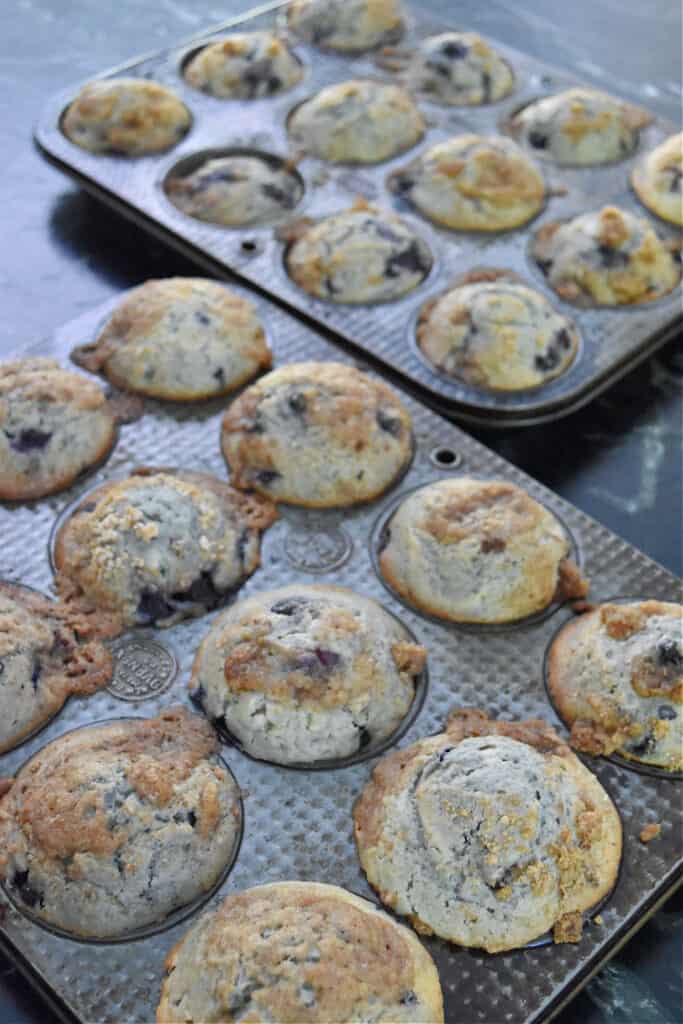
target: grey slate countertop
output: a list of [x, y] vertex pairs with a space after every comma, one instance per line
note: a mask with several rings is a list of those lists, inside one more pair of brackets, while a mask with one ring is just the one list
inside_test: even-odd
[[[150, 277], [195, 273], [195, 267], [83, 193], [40, 159], [31, 142], [32, 126], [45, 99], [55, 91], [141, 53], [167, 46], [253, 6], [252, 0], [122, 0], [3, 0], [0, 45], [0, 78], [4, 99], [0, 135], [5, 177], [0, 258], [0, 353], [30, 344], [88, 308]], [[485, 443], [673, 571], [681, 573], [681, 401], [683, 390], [683, 355], [679, 338], [580, 412], [554, 424], [513, 432], [470, 431]], [[676, 121], [680, 121], [681, 8], [674, 0], [495, 0], [421, 1], [423, 6], [451, 19], [454, 26], [475, 29], [570, 70]], [[683, 896], [680, 889], [557, 1019], [565, 1024], [679, 1024], [683, 1019]], [[0, 953], [0, 1024], [47, 1024], [57, 1019]]]

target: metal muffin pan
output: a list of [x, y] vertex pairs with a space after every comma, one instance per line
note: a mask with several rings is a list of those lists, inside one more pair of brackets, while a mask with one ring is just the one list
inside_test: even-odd
[[[515, 89], [507, 99], [482, 107], [443, 107], [417, 97], [429, 127], [422, 141], [406, 152], [379, 165], [334, 165], [304, 157], [297, 166], [305, 185], [304, 197], [292, 215], [318, 218], [346, 208], [360, 195], [404, 216], [431, 247], [435, 263], [424, 283], [397, 302], [360, 306], [335, 305], [309, 296], [291, 281], [283, 265], [284, 246], [275, 236], [276, 225], [231, 229], [207, 224], [180, 213], [164, 194], [163, 181], [176, 165], [203, 150], [229, 149], [256, 150], [283, 157], [292, 153], [285, 122], [292, 109], [323, 86], [357, 76], [394, 81], [395, 76], [379, 67], [373, 53], [352, 57], [330, 54], [290, 38], [306, 72], [297, 87], [266, 99], [247, 101], [219, 100], [190, 87], [180, 73], [187, 55], [231, 28], [256, 29], [283, 25], [282, 1], [217, 26], [177, 47], [134, 60], [102, 76], [134, 75], [154, 79], [176, 90], [193, 113], [193, 125], [183, 140], [166, 154], [141, 158], [94, 155], [73, 144], [60, 131], [60, 116], [77, 91], [76, 85], [51, 97], [34, 132], [39, 149], [50, 161], [104, 201], [215, 272], [231, 271], [323, 328], [407, 377], [422, 399], [450, 416], [488, 426], [526, 425], [560, 417], [581, 407], [674, 335], [681, 323], [680, 288], [653, 303], [619, 309], [581, 309], [558, 298], [528, 254], [532, 233], [541, 225], [614, 202], [649, 219], [664, 236], [677, 238], [680, 232], [649, 214], [631, 191], [628, 178], [636, 160], [678, 128], [659, 116], [640, 133], [639, 144], [631, 158], [599, 168], [561, 168], [545, 160], [539, 164], [551, 190], [566, 189], [566, 195], [550, 195], [542, 212], [526, 227], [506, 233], [479, 234], [438, 229], [385, 187], [386, 176], [435, 142], [463, 132], [499, 133], [512, 113], [530, 101], [580, 83], [576, 77], [546, 65], [516, 50], [493, 41], [515, 71]], [[449, 378], [435, 369], [419, 354], [414, 338], [415, 322], [424, 303], [443, 292], [458, 275], [482, 266], [515, 270], [575, 322], [583, 341], [574, 363], [563, 375], [537, 389], [511, 394], [489, 391]], [[401, 47], [409, 47], [425, 36], [450, 28], [461, 28], [455, 17], [441, 22], [412, 5]]]
[[[282, 505], [280, 518], [264, 535], [262, 567], [242, 586], [240, 597], [295, 582], [335, 582], [377, 599], [411, 630], [428, 651], [429, 684], [424, 705], [399, 746], [440, 730], [448, 711], [457, 706], [479, 706], [502, 718], [543, 717], [564, 732], [548, 701], [543, 682], [544, 651], [558, 626], [573, 613], [564, 606], [537, 623], [481, 632], [431, 620], [396, 601], [373, 570], [371, 539], [375, 528], [400, 494], [453, 473], [505, 478], [525, 488], [561, 518], [574, 539], [595, 600], [633, 592], [675, 601], [680, 585], [673, 575], [410, 397], [403, 397], [415, 425], [415, 457], [405, 477], [377, 501], [348, 510], [308, 511]], [[426, 940], [440, 970], [448, 1020], [539, 1024], [567, 1001], [675, 888], [683, 876], [683, 856], [679, 841], [682, 814], [680, 783], [635, 772], [602, 759], [587, 761], [615, 801], [624, 824], [625, 852], [618, 884], [600, 912], [600, 924], [588, 922], [579, 945], [536, 944], [533, 948], [492, 956]], [[244, 832], [241, 850], [227, 879], [209, 905], [214, 905], [226, 894], [262, 882], [296, 878], [333, 882], [372, 897], [358, 864], [352, 837], [351, 809], [372, 768], [368, 763], [327, 771], [293, 771], [249, 759], [232, 746], [220, 751], [244, 792]], [[190, 926], [188, 921], [131, 943], [92, 945], [54, 936], [17, 911], [0, 892], [0, 944], [70, 1021], [145, 1024], [153, 1019], [167, 952]], [[227, 476], [218, 443], [222, 400], [182, 406], [148, 400], [141, 421], [121, 428], [121, 438], [108, 463], [69, 491], [37, 503], [0, 507], [0, 575], [49, 592], [52, 580], [47, 547], [55, 517], [92, 486], [144, 464], [185, 466]], [[0, 775], [10, 775], [44, 744], [74, 727], [124, 715], [151, 716], [173, 703], [189, 705], [188, 680], [195, 651], [216, 613], [163, 630], [135, 630], [113, 643], [117, 670], [109, 688], [88, 699], [73, 698], [40, 733], [0, 759]], [[261, 298], [255, 301], [267, 325], [276, 367], [291, 361], [350, 359], [299, 321]], [[73, 346], [91, 340], [120, 297], [64, 326], [31, 353], [53, 356], [66, 364]], [[646, 848], [637, 838], [642, 826], [653, 820], [663, 823], [661, 836]]]

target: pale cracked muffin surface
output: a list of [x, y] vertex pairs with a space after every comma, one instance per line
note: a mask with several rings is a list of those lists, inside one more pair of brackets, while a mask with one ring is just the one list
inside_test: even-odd
[[413, 443], [410, 417], [396, 393], [385, 383], [343, 363], [294, 363], [263, 376], [228, 407], [222, 422], [221, 447], [236, 487], [255, 490], [276, 500], [311, 507], [345, 506], [374, 499], [388, 488], [407, 467], [411, 459]]
[[589, 753], [606, 755], [616, 752], [631, 760], [669, 770], [683, 770], [683, 607], [679, 604], [652, 601], [604, 604], [566, 624], [554, 639], [548, 656], [547, 682], [550, 695], [560, 715], [571, 730], [570, 742], [576, 749]]
[[413, 146], [425, 133], [425, 123], [410, 94], [397, 85], [371, 80], [354, 79], [325, 87], [314, 96], [297, 107], [289, 118], [287, 126], [291, 142], [308, 153], [329, 162], [371, 164], [386, 160]]
[[322, 48], [344, 52], [359, 52], [398, 40], [402, 34], [404, 26], [404, 14], [400, 0], [294, 0], [287, 8], [288, 25], [299, 37]]
[[139, 156], [164, 151], [179, 142], [191, 127], [191, 116], [187, 107], [173, 91], [162, 85], [148, 80], [122, 77], [91, 82], [82, 87], [62, 118], [62, 131], [72, 142], [91, 152]]
[[155, 719], [129, 719], [94, 725], [67, 733], [41, 749], [19, 772], [0, 802], [0, 876], [13, 901], [40, 921], [80, 938], [113, 939], [162, 922], [169, 914], [200, 897], [214, 886], [233, 859], [241, 828], [241, 808], [237, 784], [218, 757], [218, 744], [207, 722], [181, 708], [171, 708]]
[[406, 495], [379, 535], [379, 571], [385, 580], [406, 602], [424, 612], [455, 622], [504, 623], [521, 619], [545, 609], [554, 600], [586, 596], [587, 584], [570, 558], [570, 542], [558, 518], [519, 487], [506, 481], [458, 477], [429, 484]]
[[649, 221], [619, 208], [608, 206], [599, 211], [582, 214], [564, 222], [547, 222], [536, 233], [532, 246], [532, 254], [550, 284], [563, 300], [585, 306], [615, 306], [649, 302], [666, 295], [680, 282], [681, 272], [671, 246], [660, 239]]
[[510, 132], [541, 158], [551, 160], [560, 165], [593, 166], [625, 159], [631, 154], [638, 144], [639, 130], [652, 120], [651, 115], [640, 109], [596, 90], [584, 88], [575, 88], [532, 102], [514, 115], [510, 121]]
[[679, 226], [683, 226], [683, 132], [670, 137], [640, 159], [632, 172], [631, 180], [634, 190], [643, 204], [651, 211], [663, 219]]
[[574, 360], [578, 345], [578, 333], [570, 320], [558, 313], [542, 294], [529, 287], [513, 274], [503, 271], [483, 270], [471, 272], [447, 291], [422, 307], [417, 326], [417, 339], [420, 350], [435, 368], [451, 377], [459, 378], [473, 385], [494, 390], [515, 391], [538, 387], [564, 373]]
[[115, 414], [100, 386], [82, 375], [64, 370], [52, 359], [36, 357], [0, 364], [0, 500], [27, 500], [39, 498], [68, 488], [79, 475], [101, 461], [115, 445], [117, 423]]
[[555, 942], [580, 941], [583, 914], [608, 895], [616, 881], [621, 857], [622, 833], [619, 816], [606, 791], [550, 726], [541, 721], [511, 722], [490, 720], [483, 711], [467, 710], [451, 714], [444, 732], [382, 758], [353, 809], [355, 836], [360, 861], [369, 881], [387, 907], [409, 918], [419, 932], [436, 935], [459, 945], [497, 952], [521, 947], [552, 930]]
[[112, 655], [94, 635], [97, 631], [97, 623], [84, 616], [75, 615], [67, 608], [26, 587], [0, 581], [0, 700], [3, 711], [0, 721], [0, 754], [12, 749], [55, 715], [70, 696], [87, 696], [109, 683], [112, 673]]
[[448, 31], [422, 40], [410, 59], [405, 70], [405, 81], [408, 89], [420, 93], [433, 102], [446, 105], [461, 106], [474, 106], [496, 102], [509, 94], [514, 86], [514, 78], [510, 66], [490, 44], [476, 33]]
[[366, 900], [334, 885], [288, 881], [255, 887], [229, 896], [214, 913], [205, 913], [168, 954], [156, 1024], [206, 1024], [207, 1020], [223, 1024], [236, 1020], [257, 1022], [276, 1021], [280, 1024], [346, 1024], [368, 1022], [391, 1024], [443, 1024], [443, 997], [435, 964], [416, 936]]
[[434, 261], [429, 248], [408, 224], [391, 211], [358, 200], [350, 209], [315, 222], [301, 220], [282, 230], [280, 237], [289, 243], [285, 255], [286, 268], [293, 281], [306, 292], [320, 299], [341, 304], [367, 304], [395, 301], [418, 287], [430, 272]]
[[235, 153], [210, 158], [185, 175], [173, 174], [165, 180], [165, 191], [171, 203], [184, 214], [204, 222], [226, 227], [233, 227], [264, 224], [280, 219], [293, 211], [303, 196], [304, 188], [300, 176], [282, 159], [265, 154]]
[[184, 78], [191, 86], [218, 98], [248, 100], [272, 96], [292, 88], [300, 81], [303, 75], [303, 67], [289, 48], [286, 42], [269, 31], [236, 32], [204, 47], [189, 60], [183, 71]]
[[62, 597], [76, 607], [98, 609], [122, 629], [137, 625], [169, 626], [184, 618], [200, 615], [222, 603], [260, 564], [260, 535], [276, 518], [275, 506], [266, 499], [242, 493], [209, 474], [182, 470], [141, 469], [130, 477], [102, 485], [86, 495], [57, 532], [54, 550], [56, 585]]
[[129, 292], [116, 307], [92, 345], [82, 346], [71, 355], [81, 366], [94, 372], [101, 372], [117, 387], [152, 397], [176, 401], [191, 401], [221, 395], [234, 390], [271, 365], [271, 355], [256, 308], [251, 302], [217, 282], [196, 278], [169, 278], [149, 281]]
[[463, 134], [433, 145], [404, 167], [391, 173], [387, 182], [389, 188], [410, 203], [422, 214], [439, 225], [458, 230], [489, 231], [509, 230], [527, 222], [539, 212], [545, 202], [546, 190], [543, 176], [534, 162], [512, 140], [499, 136], [486, 137], [474, 134]]
[[407, 630], [376, 602], [343, 587], [296, 584], [239, 601], [220, 615], [213, 623], [196, 656], [191, 681], [192, 698], [218, 727], [227, 730], [251, 756], [283, 764], [302, 764], [349, 757], [377, 747], [398, 729], [413, 703], [417, 684], [426, 664], [426, 649], [414, 642]]

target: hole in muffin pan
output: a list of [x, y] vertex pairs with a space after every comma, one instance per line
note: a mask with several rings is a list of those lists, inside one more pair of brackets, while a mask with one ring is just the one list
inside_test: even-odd
[[[563, 607], [571, 603], [575, 599], [568, 599], [562, 602], [554, 601], [538, 612], [524, 618], [501, 623], [485, 623], [453, 621], [433, 615], [408, 602], [402, 595], [395, 590], [382, 574], [378, 558], [387, 543], [387, 533], [393, 516], [403, 502], [414, 493], [438, 482], [444, 478], [435, 478], [397, 494], [383, 509], [371, 527], [369, 543], [370, 556], [376, 577], [390, 595], [412, 613], [446, 628], [473, 633], [502, 633], [526, 629], [539, 624], [552, 617]], [[569, 543], [569, 551], [567, 557], [573, 560], [579, 568], [582, 568], [581, 550], [576, 538], [560, 514], [531, 493], [531, 498], [550, 512], [560, 525]], [[499, 478], [478, 473], [469, 473], [464, 468], [460, 471], [456, 466], [457, 475], [465, 475], [476, 480], [486, 481]]]
[[[279, 769], [306, 772], [328, 771], [351, 767], [386, 753], [399, 742], [416, 721], [424, 705], [429, 687], [429, 667], [428, 660], [422, 672], [413, 677], [414, 683], [414, 698], [406, 714], [393, 733], [374, 745], [370, 743], [354, 753], [344, 757], [323, 759], [317, 761], [285, 763], [255, 756], [249, 753], [238, 738], [231, 733], [224, 720], [209, 719], [221, 740], [226, 746], [235, 748], [245, 757], [258, 764], [270, 764]], [[399, 624], [406, 635], [408, 641], [418, 644], [419, 640], [411, 628], [401, 619], [385, 606], [380, 605], [383, 611]], [[201, 698], [192, 690], [190, 696], [191, 703], [204, 715]]]
[[[233, 848], [227, 861], [213, 885], [190, 902], [178, 908], [163, 918], [148, 925], [113, 937], [104, 938], [79, 936], [43, 920], [16, 896], [6, 882], [0, 882], [0, 888], [11, 905], [19, 914], [44, 930], [58, 937], [82, 944], [99, 946], [118, 945], [151, 937], [172, 928], [191, 917], [215, 896], [226, 881], [237, 861], [244, 834], [244, 806], [240, 786], [229, 766], [221, 756], [217, 754], [217, 759], [235, 785], [239, 815], [239, 821]], [[145, 720], [146, 716], [120, 716], [90, 722], [65, 732], [37, 751], [17, 768], [15, 776], [21, 771], [50, 744], [72, 733], [98, 726], [107, 726], [117, 722]]]
[[[234, 146], [205, 148], [183, 157], [162, 173], [158, 183], [166, 202], [178, 213], [192, 221], [225, 231], [247, 231], [277, 225], [298, 215], [302, 204], [306, 196], [306, 184], [303, 177], [295, 167], [289, 166], [286, 157], [252, 147]], [[261, 162], [274, 170], [284, 171], [297, 184], [297, 197], [294, 206], [270, 218], [238, 224], [228, 225], [200, 218], [186, 212], [174, 202], [168, 190], [170, 182], [184, 180], [211, 160], [224, 157], [250, 157]]]
[[459, 467], [462, 461], [462, 456], [453, 449], [447, 446], [438, 446], [431, 449], [429, 453], [429, 459], [437, 468], [444, 469], [454, 470]]
[[[631, 159], [639, 151], [641, 144], [643, 129], [634, 129], [634, 146], [615, 159], [595, 164], [567, 163], [559, 163], [542, 148], [536, 147], [526, 142], [514, 128], [512, 122], [521, 112], [533, 104], [551, 98], [571, 87], [558, 87], [557, 91], [549, 91], [553, 81], [544, 77], [540, 83], [548, 89], [547, 92], [535, 94], [526, 99], [507, 112], [498, 122], [498, 126], [500, 133], [512, 138], [525, 151], [546, 164], [552, 165], [560, 170], [591, 172], [598, 171], [602, 168], [613, 168]], [[611, 97], [619, 102], [619, 97]], [[604, 91], [596, 88], [598, 92]]]
[[[683, 770], [669, 770], [625, 757], [615, 752], [609, 755], [594, 755], [580, 751], [575, 751], [592, 771], [598, 761], [608, 761], [625, 770], [652, 777], [672, 781], [683, 781]], [[571, 732], [571, 725], [565, 721], [552, 696], [549, 686], [549, 661], [552, 647], [565, 628], [576, 620], [572, 617], [560, 624], [549, 639], [544, 653], [542, 671], [543, 683], [547, 700], [558, 719], [567, 730]], [[648, 598], [641, 596], [624, 596], [592, 600], [589, 594], [588, 601], [596, 606], [604, 604], [626, 604], [648, 600]], [[683, 705], [678, 713], [683, 715]], [[670, 600], [665, 598], [656, 598], [655, 600]]]

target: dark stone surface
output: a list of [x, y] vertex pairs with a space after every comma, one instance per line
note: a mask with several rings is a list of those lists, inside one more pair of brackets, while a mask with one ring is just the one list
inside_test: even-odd
[[[3, 245], [0, 254], [0, 352], [38, 339], [84, 310], [149, 277], [194, 272], [194, 267], [79, 191], [39, 158], [31, 143], [31, 128], [45, 97], [56, 90], [131, 57], [177, 41], [251, 6], [250, 0], [120, 0], [114, 5], [95, 0], [5, 0], [0, 52], [0, 78], [5, 99], [0, 127], [0, 146], [4, 158]], [[673, 344], [578, 414], [554, 424], [505, 434], [475, 431], [482, 440], [672, 570], [681, 572], [681, 474], [680, 445], [683, 362], [679, 346]], [[574, 0], [527, 0], [523, 2], [459, 0], [453, 25], [480, 30], [565, 67], [673, 118], [680, 118], [680, 6], [668, 0]], [[679, 892], [558, 1018], [564, 1024], [678, 1024], [683, 1018], [682, 962], [683, 898]], [[0, 954], [0, 1024], [49, 1024], [55, 1017]], [[424, 5], [444, 14], [445, 4], [429, 0]]]

